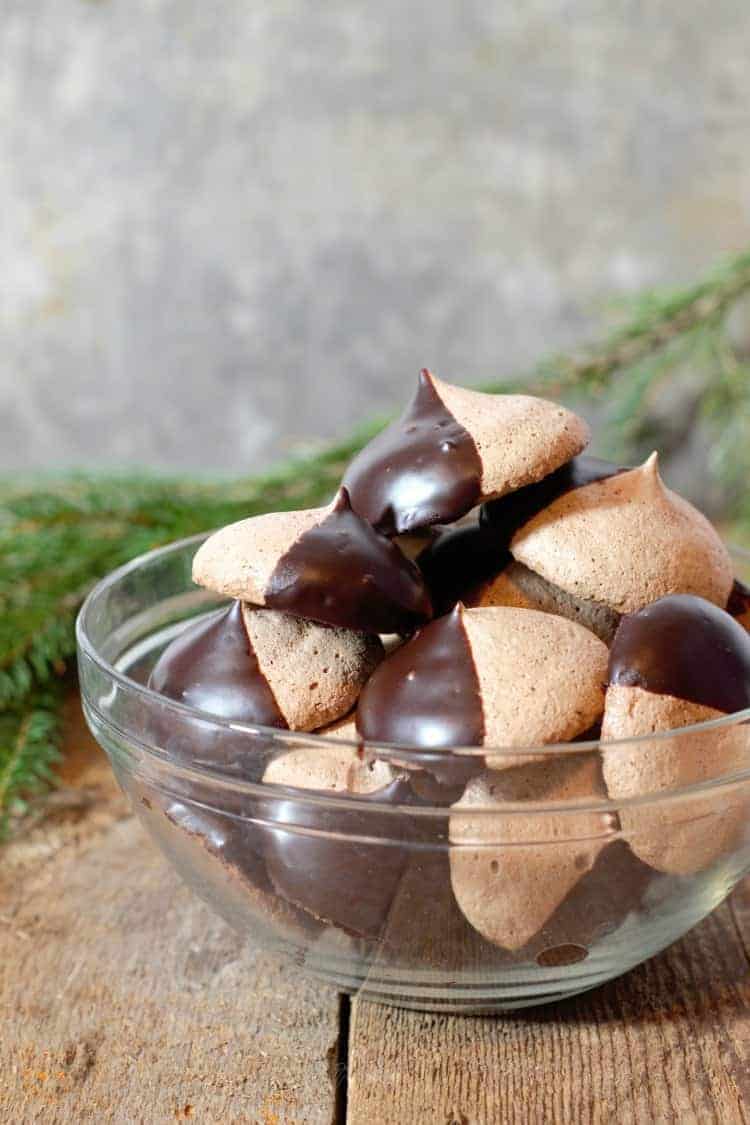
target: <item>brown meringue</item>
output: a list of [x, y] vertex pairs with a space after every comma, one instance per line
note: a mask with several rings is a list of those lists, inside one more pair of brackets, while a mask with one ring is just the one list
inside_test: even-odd
[[441, 523], [452, 523], [478, 504], [538, 480], [578, 454], [590, 440], [587, 423], [560, 405], [526, 395], [490, 395], [453, 386], [422, 370], [416, 396], [402, 417], [374, 438], [354, 459], [343, 477], [355, 511], [388, 535], [398, 535]]
[[698, 595], [725, 607], [733, 583], [732, 566], [727, 550], [710, 522], [688, 502], [665, 487], [658, 473], [658, 460], [656, 452], [640, 467], [565, 493], [518, 530], [510, 543], [515, 559], [574, 597], [601, 603], [620, 613], [630, 613], [667, 594], [681, 592]]
[[[456, 900], [469, 923], [488, 940], [509, 950], [519, 949], [532, 939], [544, 926], [575, 886], [593, 867], [598, 856], [616, 832], [616, 821], [609, 813], [564, 811], [556, 814], [551, 809], [534, 809], [533, 802], [585, 800], [597, 794], [600, 785], [598, 756], [589, 752], [537, 761], [498, 773], [488, 772], [470, 781], [462, 798], [453, 806], [449, 829], [451, 880]], [[530, 812], [503, 810], [506, 803], [529, 801]]]
[[[726, 790], [720, 801], [714, 793], [682, 794], [669, 801], [658, 801], [658, 795], [728, 776], [750, 766], [750, 725], [737, 723], [690, 729], [750, 706], [750, 638], [731, 616], [701, 598], [671, 595], [622, 620], [612, 647], [602, 732], [605, 782], [613, 800], [653, 795], [653, 802], [621, 808], [622, 827], [635, 854], [659, 870], [685, 875], [702, 869], [731, 849], [748, 816], [748, 798], [742, 786]], [[635, 740], [607, 747], [606, 740]]]
[[431, 617], [430, 600], [419, 572], [398, 547], [352, 511], [347, 491], [342, 488], [330, 506], [304, 511], [269, 513], [233, 523], [210, 536], [196, 553], [193, 565], [193, 581], [210, 589], [259, 606], [265, 606], [321, 623], [372, 633], [407, 633]]

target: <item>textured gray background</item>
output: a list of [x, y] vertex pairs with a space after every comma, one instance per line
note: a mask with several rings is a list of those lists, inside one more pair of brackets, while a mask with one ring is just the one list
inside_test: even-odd
[[746, 0], [527, 0], [522, 4], [436, 0], [313, 3], [290, 0], [0, 0], [0, 250], [3, 264], [0, 376], [0, 467], [133, 463], [249, 472], [298, 443], [345, 433], [364, 412], [400, 404], [423, 363], [455, 381], [483, 380], [528, 364], [539, 354], [585, 337], [599, 319], [602, 298], [663, 280], [678, 283], [747, 241], [750, 213], [750, 7]]

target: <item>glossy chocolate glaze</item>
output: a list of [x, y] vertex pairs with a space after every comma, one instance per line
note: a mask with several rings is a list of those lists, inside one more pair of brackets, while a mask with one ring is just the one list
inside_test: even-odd
[[512, 558], [496, 528], [480, 520], [477, 509], [468, 522], [459, 526], [441, 528], [436, 538], [418, 556], [417, 563], [422, 572], [433, 603], [435, 615], [440, 616], [451, 611], [458, 601], [468, 601], [478, 589], [501, 573]]
[[[409, 847], [413, 834], [410, 819], [366, 808], [368, 804], [415, 804], [408, 778], [400, 777], [370, 794], [358, 794], [349, 808], [316, 805], [292, 796], [273, 799], [269, 796], [264, 828], [264, 850], [268, 874], [276, 891], [289, 902], [308, 911], [314, 918], [331, 923], [351, 934], [366, 939], [376, 939], [383, 929], [409, 857]], [[339, 797], [343, 795], [308, 790], [306, 796]]]
[[734, 617], [740, 617], [750, 613], [750, 588], [745, 583], [735, 578], [726, 609], [729, 614]]
[[164, 841], [174, 857], [176, 866], [188, 876], [200, 878], [209, 900], [236, 918], [238, 910], [243, 921], [247, 912], [284, 940], [309, 940], [317, 936], [324, 927], [309, 914], [290, 903], [276, 893], [267, 874], [263, 849], [263, 829], [253, 818], [259, 814], [252, 802], [246, 802], [240, 817], [213, 811], [199, 803], [170, 801], [162, 794], [152, 790], [147, 800], [152, 811], [145, 814], [157, 836]]
[[499, 499], [483, 505], [480, 517], [481, 524], [486, 528], [496, 530], [499, 549], [508, 548], [515, 533], [541, 511], [563, 495], [601, 480], [607, 479], [628, 470], [613, 463], [583, 454], [575, 458], [537, 483], [526, 486]]
[[[244, 819], [209, 809], [199, 803], [171, 801], [163, 805], [164, 815], [171, 824], [203, 843], [206, 849], [227, 865], [236, 869], [249, 884], [265, 891], [271, 890], [260, 842], [260, 832], [250, 819]], [[245, 807], [244, 814], [248, 817], [252, 809]], [[165, 798], [156, 798], [161, 803]]]
[[437, 394], [430, 372], [423, 370], [420, 374], [417, 393], [402, 417], [374, 438], [352, 461], [342, 481], [348, 488], [354, 510], [386, 535], [395, 535], [435, 524], [453, 522], [475, 506], [479, 498], [482, 464], [473, 439], [446, 408]]
[[608, 678], [610, 684], [637, 686], [652, 693], [668, 695], [727, 713], [738, 711], [750, 706], [750, 635], [727, 613], [704, 599], [691, 595], [669, 595], [633, 614], [623, 617], [611, 648]]
[[159, 658], [149, 678], [149, 687], [169, 698], [225, 719], [282, 728], [287, 725], [252, 648], [243, 620], [241, 602], [235, 601], [228, 608], [190, 626], [168, 646]]
[[398, 649], [377, 668], [360, 695], [356, 719], [358, 732], [365, 740], [394, 743], [401, 746], [434, 749], [482, 745], [484, 737], [484, 720], [478, 677], [459, 606], [452, 613], [425, 626], [414, 638]]
[[271, 576], [265, 595], [267, 606], [322, 623], [372, 633], [409, 633], [432, 616], [432, 607], [420, 572], [389, 539], [375, 531], [366, 521], [352, 510], [348, 491], [342, 487], [330, 512], [320, 524], [304, 533], [280, 559]]
[[457, 602], [477, 600], [481, 588], [502, 573], [512, 558], [509, 548], [515, 533], [545, 507], [563, 494], [625, 471], [611, 462], [581, 455], [543, 479], [484, 505], [463, 524], [440, 529], [435, 538], [417, 558], [417, 566], [422, 570], [436, 616], [449, 612]]
[[485, 505], [459, 526], [440, 528], [436, 538], [418, 556], [417, 562], [425, 578], [436, 616], [449, 612], [458, 601], [473, 602], [479, 595], [482, 587], [499, 576], [512, 559], [509, 548], [513, 535], [527, 522], [556, 499], [566, 493], [624, 471], [617, 465], [582, 454], [538, 483], [527, 486]]

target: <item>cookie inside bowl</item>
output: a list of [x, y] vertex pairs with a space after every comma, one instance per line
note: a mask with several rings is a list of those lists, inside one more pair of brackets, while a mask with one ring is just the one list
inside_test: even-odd
[[[403, 419], [354, 462], [337, 494], [321, 508], [256, 516], [139, 561], [93, 594], [82, 615], [82, 679], [90, 721], [151, 833], [189, 881], [233, 922], [338, 986], [392, 1003], [467, 1011], [512, 1009], [590, 987], [650, 955], [707, 913], [748, 866], [746, 795], [748, 692], [743, 559], [730, 555], [705, 517], [663, 484], [655, 457], [635, 470], [595, 460], [584, 453], [589, 428], [563, 408], [525, 396], [475, 396], [425, 375]], [[640, 621], [674, 598], [690, 600], [693, 615], [679, 617], [671, 646], [643, 642], [657, 676], [636, 678], [621, 650]], [[713, 704], [673, 685], [678, 647], [694, 645], [701, 613], [717, 626], [700, 659], [733, 689]], [[127, 676], [139, 660], [145, 685]]]

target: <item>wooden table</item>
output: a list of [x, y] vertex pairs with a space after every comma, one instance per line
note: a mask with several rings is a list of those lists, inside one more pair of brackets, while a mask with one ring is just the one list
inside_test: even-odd
[[1, 1125], [163, 1122], [351, 1123], [355, 1125], [539, 1122], [732, 1123], [750, 1119], [750, 883], [672, 949], [621, 979], [579, 998], [505, 1018], [467, 1018], [406, 1012], [341, 997], [260, 951], [246, 946], [185, 888], [148, 840], [116, 789], [107, 762], [84, 732], [75, 700], [71, 702], [65, 783], [43, 820], [5, 850], [0, 875], [0, 1119]]

